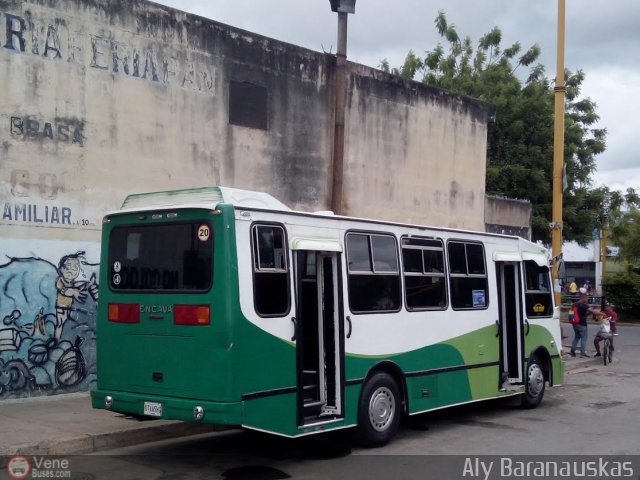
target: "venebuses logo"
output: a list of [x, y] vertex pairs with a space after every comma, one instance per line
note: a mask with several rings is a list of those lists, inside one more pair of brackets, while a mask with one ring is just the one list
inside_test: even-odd
[[50, 456], [33, 456], [30, 460], [23, 456], [15, 456], [10, 458], [7, 463], [7, 470], [10, 477], [14, 479], [37, 478], [45, 478], [68, 479], [72, 477], [70, 469], [70, 460], [63, 458], [54, 458]]
[[23, 479], [29, 476], [31, 468], [30, 464], [27, 458], [22, 456], [16, 456], [11, 458], [10, 458], [7, 464], [7, 469], [9, 474], [12, 478], [19, 479]]

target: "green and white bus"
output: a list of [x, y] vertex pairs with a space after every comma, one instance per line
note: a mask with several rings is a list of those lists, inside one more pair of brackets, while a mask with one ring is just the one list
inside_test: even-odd
[[547, 249], [518, 237], [336, 216], [329, 212], [306, 213], [292, 210], [268, 194], [220, 187], [128, 195], [121, 209], [104, 217], [103, 225], [97, 334], [98, 385], [91, 393], [93, 407], [130, 414], [248, 428], [293, 437], [352, 427], [366, 446], [386, 444], [397, 430], [401, 417], [483, 400], [518, 395], [524, 407], [536, 407], [543, 398], [545, 387], [562, 384], [564, 372], [558, 310], [554, 304]]

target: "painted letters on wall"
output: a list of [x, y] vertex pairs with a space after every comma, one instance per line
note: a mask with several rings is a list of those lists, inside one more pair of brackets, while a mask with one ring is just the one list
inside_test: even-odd
[[34, 15], [30, 10], [24, 13], [18, 12], [0, 12], [0, 40], [2, 48], [16, 54], [21, 54], [89, 68], [96, 71], [137, 79], [161, 85], [175, 85], [190, 90], [215, 95], [215, 72], [207, 63], [205, 58], [199, 58], [195, 55], [186, 58], [166, 51], [163, 45], [176, 40], [176, 29], [169, 27], [163, 28], [150, 22], [139, 34], [137, 43], [127, 43], [113, 39], [111, 32], [85, 31], [83, 24], [74, 25], [70, 19], [62, 16], [53, 18]]

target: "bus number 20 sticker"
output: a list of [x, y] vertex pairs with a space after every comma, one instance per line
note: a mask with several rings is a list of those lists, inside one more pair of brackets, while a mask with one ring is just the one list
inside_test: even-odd
[[209, 239], [210, 235], [210, 228], [207, 224], [203, 224], [198, 227], [198, 239], [203, 242], [205, 242]]

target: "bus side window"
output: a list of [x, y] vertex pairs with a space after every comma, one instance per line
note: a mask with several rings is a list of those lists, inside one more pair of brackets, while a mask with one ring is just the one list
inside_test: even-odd
[[257, 313], [262, 316], [285, 316], [290, 310], [289, 279], [286, 245], [287, 245], [285, 232], [283, 227], [275, 225], [253, 225], [252, 232], [254, 306]]
[[447, 301], [444, 261], [444, 248], [442, 240], [413, 237], [404, 237], [402, 241], [402, 252], [404, 271], [405, 297], [407, 310], [446, 309]]
[[488, 281], [486, 273], [484, 249], [484, 244], [458, 241], [449, 241], [447, 245], [449, 266], [451, 304], [454, 309], [483, 309], [488, 307]]
[[553, 312], [552, 291], [550, 287], [549, 274], [549, 268], [546, 266], [540, 266], [534, 261], [529, 260], [524, 262], [525, 266], [525, 283], [526, 287], [525, 294], [526, 314], [530, 317], [551, 316]]
[[349, 232], [346, 237], [348, 265], [348, 282], [349, 304], [351, 311], [355, 313], [376, 312], [397, 312], [401, 307], [400, 280], [397, 244], [394, 236], [386, 234], [374, 234]]

